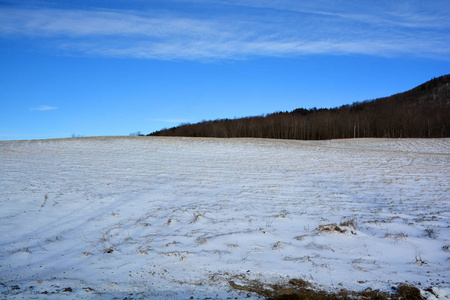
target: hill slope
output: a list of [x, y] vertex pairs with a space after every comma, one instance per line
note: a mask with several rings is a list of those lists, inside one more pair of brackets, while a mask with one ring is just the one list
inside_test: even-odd
[[154, 132], [148, 135], [157, 136], [225, 137], [245, 137], [291, 139], [313, 140], [365, 137], [418, 138], [433, 137], [450, 137], [450, 75], [445, 75], [429, 81], [409, 91], [369, 101], [359, 102], [330, 109], [306, 109], [300, 108], [290, 112], [279, 112], [263, 116], [207, 121], [195, 124], [187, 124]]

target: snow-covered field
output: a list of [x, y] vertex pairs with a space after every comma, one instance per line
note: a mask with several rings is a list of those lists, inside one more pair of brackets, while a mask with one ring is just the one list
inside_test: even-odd
[[301, 278], [327, 290], [346, 288], [356, 290], [370, 288], [391, 291], [391, 287], [406, 282], [424, 289], [431, 286], [440, 299], [450, 296], [450, 139], [369, 139], [318, 141], [299, 141], [248, 139], [215, 139], [140, 137], [108, 137], [29, 141], [0, 141], [0, 291], [3, 298], [114, 298], [231, 298], [248, 296], [232, 289], [229, 280], [243, 285], [254, 279], [267, 283], [284, 282], [291, 278]]

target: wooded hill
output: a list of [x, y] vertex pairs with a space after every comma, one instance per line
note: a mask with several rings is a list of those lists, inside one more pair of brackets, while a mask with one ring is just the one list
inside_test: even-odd
[[313, 140], [372, 137], [405, 138], [438, 138], [450, 136], [450, 74], [431, 80], [409, 91], [369, 101], [359, 102], [334, 108], [308, 109], [300, 108], [290, 112], [279, 112], [261, 116], [250, 117], [235, 119], [224, 119], [191, 124], [183, 124], [179, 126], [154, 132], [148, 135], [155, 136], [223, 137], [223, 138], [242, 137]]

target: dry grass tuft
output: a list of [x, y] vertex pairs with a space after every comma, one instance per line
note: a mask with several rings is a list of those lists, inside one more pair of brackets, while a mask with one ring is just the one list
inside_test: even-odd
[[317, 229], [318, 232], [335, 232], [344, 233], [348, 230], [344, 229], [343, 229], [336, 224], [334, 223], [329, 224], [319, 225], [319, 227]]
[[197, 222], [200, 217], [204, 217], [205, 215], [205, 213], [195, 212], [197, 213], [193, 213], [194, 218], [193, 219], [189, 224], [192, 224]]
[[349, 219], [351, 220], [347, 220], [340, 223], [339, 226], [352, 227], [354, 229], [356, 229], [356, 221], [353, 219]]

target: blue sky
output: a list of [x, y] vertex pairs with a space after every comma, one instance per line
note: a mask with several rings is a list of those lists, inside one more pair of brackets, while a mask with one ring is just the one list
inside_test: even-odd
[[446, 0], [368, 1], [319, 0], [312, 1], [274, 0], [139, 0], [79, 1], [15, 0], [0, 2], [0, 140], [54, 138], [69, 137], [73, 134], [85, 136], [124, 135], [138, 131], [146, 133], [188, 122], [193, 123], [204, 120], [258, 115], [279, 111], [289, 111], [296, 108], [333, 107], [389, 95], [410, 89], [432, 78], [450, 73], [450, 6]]

